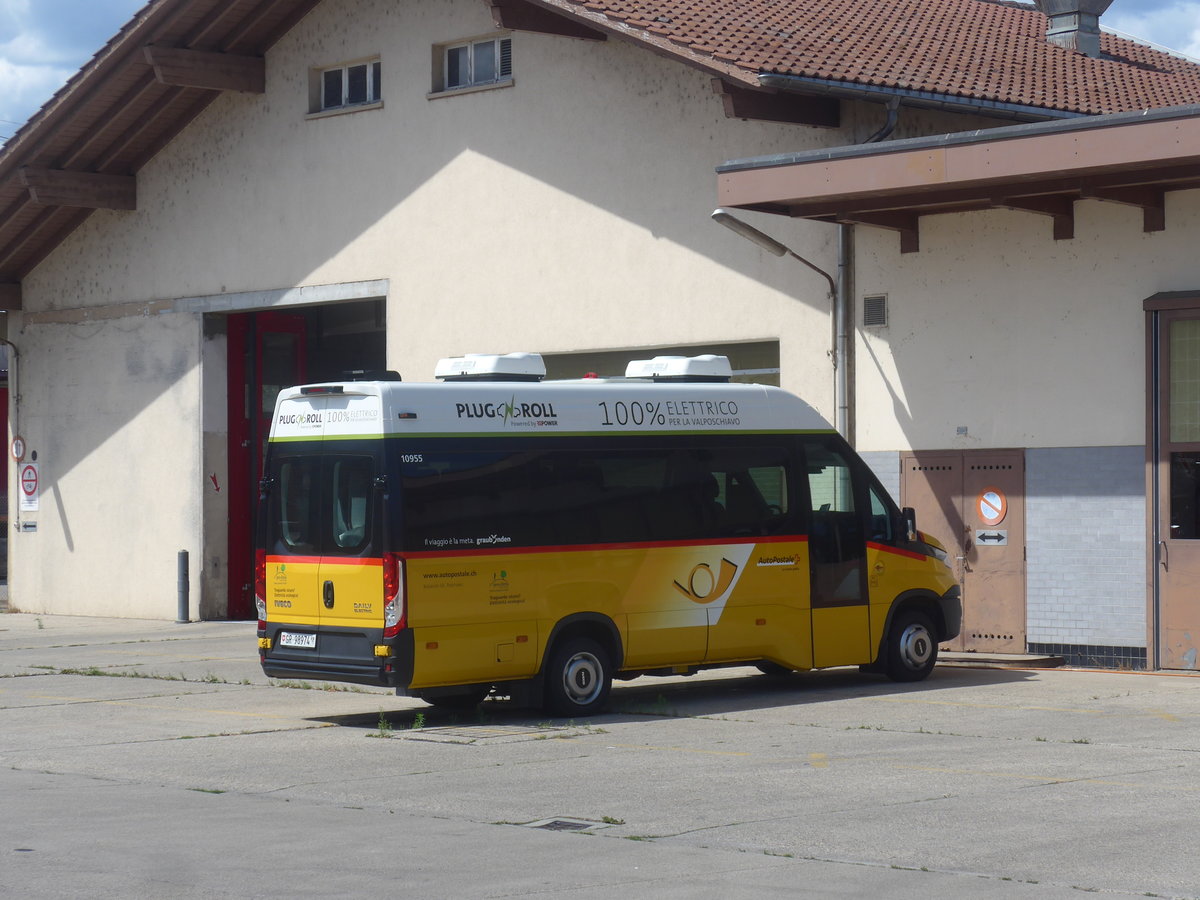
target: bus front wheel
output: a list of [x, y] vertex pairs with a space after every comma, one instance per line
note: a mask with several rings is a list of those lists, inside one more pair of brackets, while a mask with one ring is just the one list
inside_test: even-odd
[[917, 610], [910, 610], [898, 614], [893, 621], [887, 641], [886, 674], [892, 681], [903, 682], [920, 681], [929, 675], [936, 662], [938, 648], [931, 621], [927, 615]]
[[600, 644], [591, 638], [579, 637], [560, 643], [551, 655], [546, 673], [546, 685], [545, 704], [548, 711], [559, 716], [588, 716], [599, 712], [605, 704], [611, 687], [612, 677], [608, 654]]

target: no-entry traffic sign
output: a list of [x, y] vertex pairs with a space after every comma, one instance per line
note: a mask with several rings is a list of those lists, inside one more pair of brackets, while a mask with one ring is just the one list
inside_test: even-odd
[[19, 476], [21, 492], [20, 501], [20, 511], [37, 511], [39, 507], [39, 472], [37, 463], [24, 463], [19, 468]]
[[1007, 513], [1007, 499], [1003, 492], [996, 488], [988, 488], [979, 494], [977, 501], [977, 510], [980, 518], [985, 525], [994, 526], [1003, 521]]

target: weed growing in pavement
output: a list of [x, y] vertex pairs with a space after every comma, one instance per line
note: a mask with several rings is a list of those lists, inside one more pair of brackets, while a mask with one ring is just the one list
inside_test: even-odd
[[[273, 687], [302, 690], [320, 690], [328, 692], [370, 693], [362, 687], [352, 685], [339, 685], [323, 683], [318, 685], [305, 681], [284, 680], [270, 679], [269, 683]], [[244, 679], [243, 683], [250, 684], [249, 680]]]
[[211, 673], [199, 679], [190, 679], [183, 673], [173, 674], [166, 674], [121, 670], [109, 670], [94, 666], [83, 668], [58, 668], [51, 666], [39, 666], [58, 674], [98, 677], [126, 678], [180, 682], [198, 681], [209, 683], [231, 683]]
[[605, 815], [601, 820], [604, 824], [613, 825], [625, 825], [625, 820]]
[[378, 726], [378, 730], [369, 734], [368, 737], [385, 738], [390, 738], [393, 733], [393, 728], [385, 713], [381, 710], [379, 715]]
[[410, 727], [413, 730], [418, 730], [423, 728], [425, 724], [425, 714], [418, 711], [415, 715], [412, 723]]

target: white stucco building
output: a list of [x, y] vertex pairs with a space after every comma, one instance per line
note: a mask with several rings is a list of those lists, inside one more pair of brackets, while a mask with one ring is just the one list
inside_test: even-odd
[[[659, 351], [726, 352], [745, 377], [777, 381], [835, 419], [844, 410], [858, 447], [893, 488], [934, 524], [924, 487], [900, 473], [936, 452], [1022, 474], [1004, 483], [1010, 556], [983, 581], [1004, 587], [1004, 618], [984, 621], [971, 648], [1102, 647], [1101, 662], [1155, 664], [1145, 573], [1151, 540], [1143, 478], [1146, 441], [1146, 328], [1141, 301], [1159, 292], [1197, 289], [1195, 192], [1174, 187], [1165, 202], [1166, 230], [1142, 231], [1142, 207], [1070, 197], [1073, 237], [1064, 237], [1064, 207], [937, 215], [912, 228], [909, 208], [791, 210], [806, 194], [732, 195], [746, 218], [836, 278], [854, 331], [834, 370], [833, 298], [819, 275], [746, 243], [710, 222], [722, 163], [986, 129], [1181, 103], [1200, 89], [1200, 65], [1105, 34], [1102, 51], [1047, 42], [1047, 18], [1032, 7], [981, 0], [731, 3], [725, 15], [664, 2], [583, 5], [565, 0], [243, 0], [154, 0], [0, 152], [0, 290], [16, 360], [10, 421], [40, 479], [34, 511], [10, 490], [10, 606], [24, 611], [173, 618], [178, 551], [188, 550], [193, 615], [249, 616], [249, 544], [259, 453], [278, 387], [356, 369], [395, 369], [407, 380], [431, 380], [436, 359], [466, 352], [541, 351], [557, 376], [623, 368], [623, 360]], [[957, 16], [972, 24], [961, 84], [893, 38], [898, 27], [932, 40]], [[1124, 86], [1119, 90], [1046, 89], [1061, 71]], [[853, 175], [867, 189], [891, 190], [865, 169]], [[1071, 476], [1112, 471], [1081, 483], [1062, 504]], [[826, 221], [854, 222], [852, 243]], [[754, 163], [734, 173], [746, 179], [770, 168]]]

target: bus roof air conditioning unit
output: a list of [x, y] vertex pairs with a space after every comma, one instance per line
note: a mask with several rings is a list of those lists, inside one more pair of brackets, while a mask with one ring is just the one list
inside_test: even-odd
[[446, 382], [539, 382], [545, 377], [546, 369], [542, 356], [537, 353], [515, 352], [503, 355], [489, 354], [469, 354], [459, 357], [440, 359], [435, 368], [435, 377]]
[[659, 382], [728, 383], [732, 378], [732, 370], [728, 357], [708, 354], [693, 357], [673, 356], [659, 356], [646, 360], [634, 360], [628, 364], [625, 374], [627, 378], [647, 378]]

